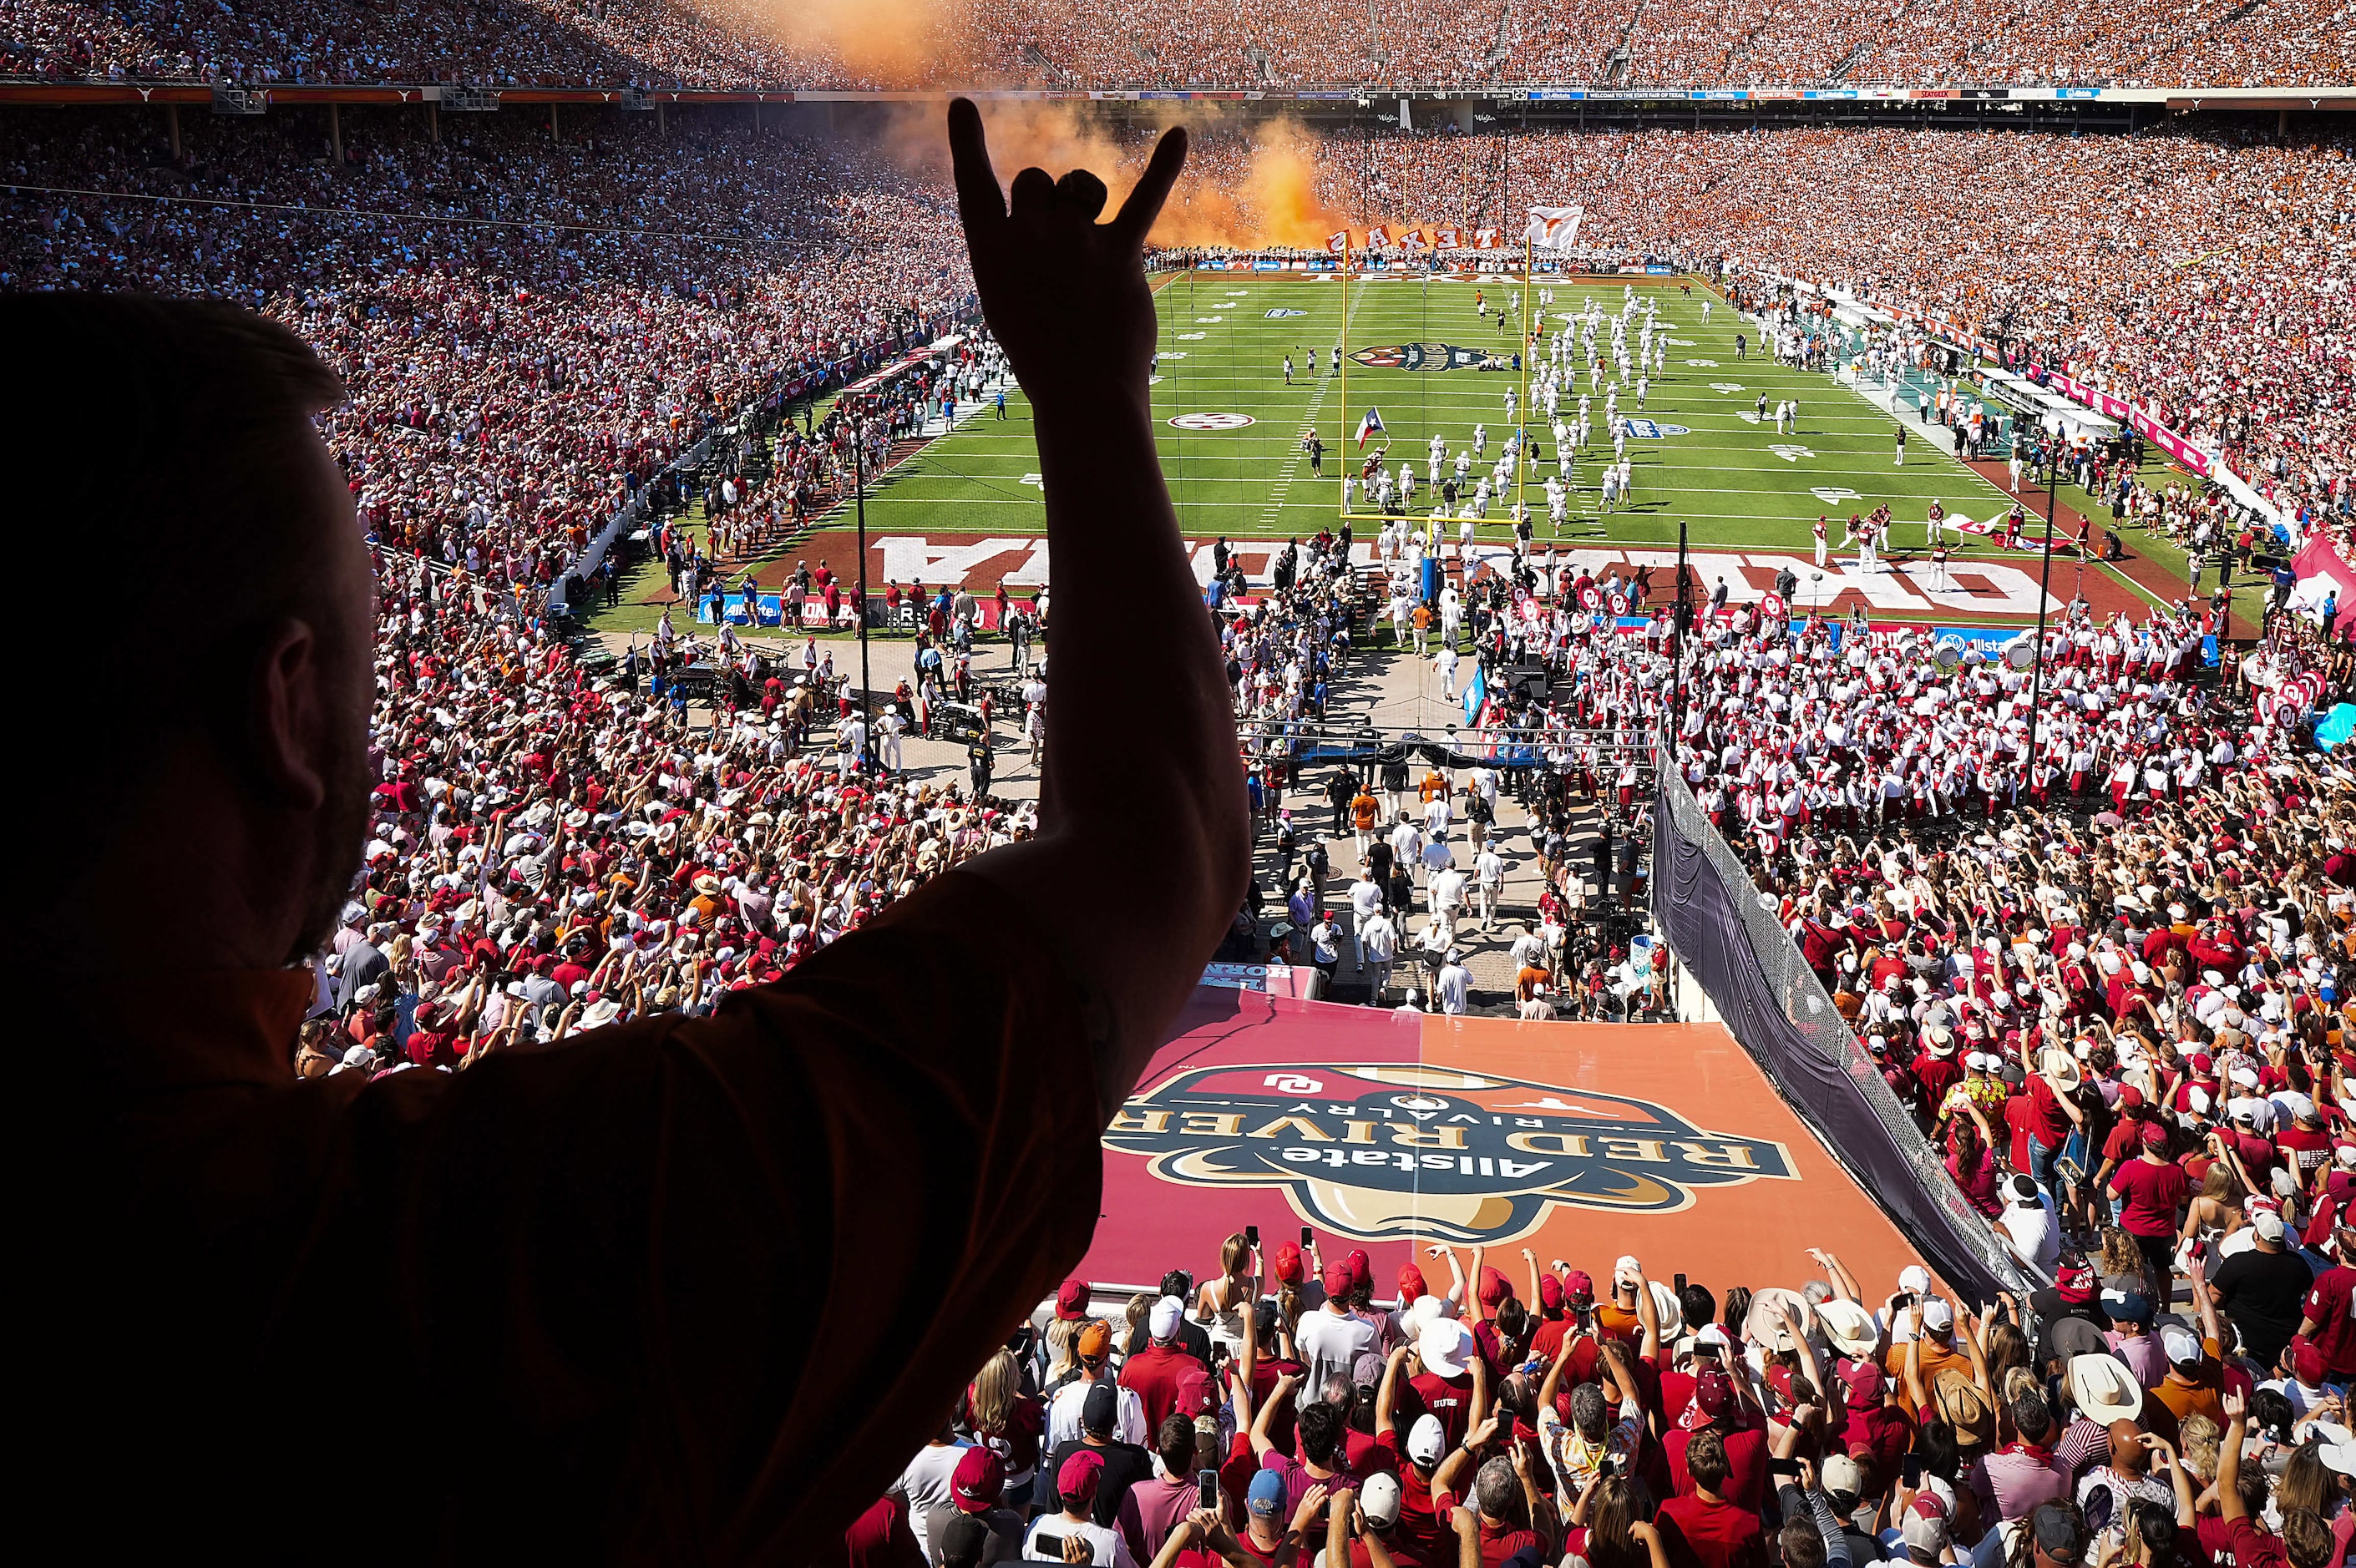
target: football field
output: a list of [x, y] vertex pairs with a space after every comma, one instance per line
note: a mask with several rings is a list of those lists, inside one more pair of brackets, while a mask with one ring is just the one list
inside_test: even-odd
[[[1543, 408], [1527, 426], [1539, 459], [1520, 464], [1518, 484], [1541, 551], [1551, 543], [1598, 576], [1651, 567], [1657, 593], [1667, 594], [1682, 523], [1699, 595], [1724, 581], [1733, 602], [1759, 599], [1785, 568], [1800, 580], [1792, 607], [1936, 624], [2014, 624], [2038, 613], [2040, 553], [1966, 532], [1950, 533], [1951, 560], [1943, 572], [1930, 562], [1924, 519], [1934, 497], [1952, 519], [1993, 523], [2010, 507], [2000, 464], [1976, 470], [1950, 456], [1944, 433], [1912, 422], [1903, 464], [1895, 461], [1898, 420], [1839, 378], [1780, 365], [1759, 350], [1756, 326], [1698, 283], [1655, 278], [1633, 283], [1639, 304], [1652, 302], [1665, 330], [1666, 365], [1639, 406], [1633, 381], [1619, 389], [1619, 414], [1633, 420], [1631, 494], [1607, 509], [1598, 477], [1613, 455], [1601, 388], [1581, 374], [1563, 392], [1564, 419], [1588, 392], [1594, 434], [1565, 473]], [[1472, 475], [1487, 474], [1509, 431], [1506, 393], [1526, 409], [1534, 372], [1512, 368], [1524, 304], [1517, 281], [1404, 272], [1364, 275], [1188, 272], [1156, 279], [1161, 348], [1152, 390], [1159, 451], [1179, 517], [1207, 581], [1212, 540], [1228, 539], [1255, 579], [1283, 543], [1340, 522], [1344, 478], [1386, 443], [1392, 465], [1412, 461], [1420, 484], [1408, 517], [1425, 518], [1438, 500], [1426, 479], [1431, 437], [1445, 442], [1444, 475], [1486, 426]], [[1010, 387], [1004, 418], [986, 405], [872, 481], [867, 507], [870, 583], [1035, 591], [1049, 579], [1041, 482], [1026, 400]], [[2050, 586], [2057, 606], [2082, 592], [2099, 613], [2142, 614], [2181, 566], [2136, 534], [2135, 576], [2056, 548]], [[1592, 301], [1603, 311], [1602, 349], [1630, 286], [1623, 280], [1540, 277], [1552, 300], [1527, 304], [1554, 331]], [[848, 571], [858, 551], [846, 507], [755, 566], [766, 585], [801, 560]], [[1880, 571], [1866, 572], [1843, 543], [1847, 517], [1888, 504], [1897, 522]], [[1515, 491], [1509, 487], [1476, 528], [1476, 553], [1509, 545]], [[1381, 523], [1361, 496], [1351, 509], [1361, 560]], [[1544, 482], [1564, 475], [1569, 500], [1561, 529], [1551, 527]], [[1817, 569], [1812, 524], [1828, 517], [1833, 559]], [[1786, 399], [1798, 405], [1796, 427], [1779, 433], [1771, 411]], [[1325, 447], [1321, 477], [1301, 445], [1312, 430]], [[1361, 447], [1356, 433], [1372, 412], [1383, 427]], [[2060, 500], [2066, 510], [2093, 502], [2065, 485]], [[2045, 497], [2037, 490], [2021, 497], [2038, 514]]]

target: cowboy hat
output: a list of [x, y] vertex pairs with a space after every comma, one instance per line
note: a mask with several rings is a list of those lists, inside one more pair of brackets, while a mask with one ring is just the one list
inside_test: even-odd
[[1657, 1280], [1648, 1282], [1656, 1310], [1660, 1338], [1665, 1341], [1672, 1341], [1684, 1331], [1684, 1324], [1681, 1305], [1675, 1292], [1667, 1283]]
[[1870, 1356], [1879, 1343], [1878, 1328], [1871, 1315], [1860, 1305], [1853, 1301], [1835, 1299], [1817, 1304], [1815, 1310], [1818, 1321], [1833, 1348], [1843, 1355], [1854, 1358]]
[[2066, 1380], [2071, 1399], [2081, 1413], [2100, 1427], [2121, 1420], [2135, 1421], [2140, 1416], [2145, 1393], [2125, 1364], [2110, 1354], [2083, 1354], [2072, 1357], [2067, 1364]]
[[1995, 1412], [1987, 1397], [1961, 1371], [1950, 1371], [1940, 1375], [1933, 1388], [1933, 1401], [1940, 1417], [1954, 1429], [1959, 1446], [1992, 1446], [1996, 1432]]
[[1797, 1315], [1802, 1333], [1805, 1333], [1814, 1321], [1814, 1310], [1804, 1296], [1786, 1288], [1772, 1285], [1756, 1293], [1745, 1322], [1745, 1335], [1750, 1340], [1774, 1352], [1796, 1349], [1784, 1321], [1786, 1310]]
[[2068, 1051], [2057, 1047], [2050, 1047], [2040, 1053], [2038, 1066], [2040, 1072], [2056, 1083], [2066, 1092], [2073, 1092], [2081, 1085], [2083, 1075], [2080, 1067]]

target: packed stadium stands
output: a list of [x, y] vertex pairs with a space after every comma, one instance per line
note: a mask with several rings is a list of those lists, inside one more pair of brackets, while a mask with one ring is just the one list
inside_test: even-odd
[[[1550, 549], [1462, 583], [1468, 656], [1499, 672], [1545, 664], [1568, 697], [1532, 721], [1562, 797], [1604, 792], [1587, 725], [1668, 737], [1663, 746], [1956, 1184], [2040, 1288], [1979, 1310], [1920, 1271], [1861, 1281], [1800, 1235], [1772, 1297], [1704, 1257], [1592, 1258], [1465, 1271], [1376, 1283], [1365, 1260], [1210, 1234], [1121, 1317], [1076, 1280], [985, 1367], [881, 1510], [895, 1543], [959, 1565], [1044, 1520], [1141, 1560], [1190, 1531], [1272, 1557], [1280, 1518], [1334, 1543], [1381, 1534], [1415, 1563], [1459, 1529], [1489, 1563], [1527, 1545], [1582, 1568], [1764, 1563], [1759, 1514], [1780, 1494], [1785, 1561], [1847, 1563], [1873, 1532], [1834, 1520], [1860, 1503], [1894, 1556], [1937, 1564], [1959, 1543], [2042, 1568], [2094, 1561], [2095, 1519], [2124, 1520], [2104, 1561], [2163, 1568], [2171, 1525], [2253, 1563], [2324, 1568], [2356, 1442], [2308, 1436], [2355, 1376], [2356, 784], [2301, 725], [2356, 680], [2348, 634], [2276, 603], [2258, 645], [2200, 666], [2221, 613], [2197, 597], [2126, 620], [2057, 612], [2034, 738], [2021, 670], [1901, 630], [1874, 642], [1739, 616], [1680, 645], [1665, 615], [1624, 636]], [[791, 379], [844, 379], [969, 314], [972, 287], [949, 188], [859, 139], [720, 111], [444, 115], [375, 107], [165, 121], [155, 109], [0, 109], [0, 291], [118, 290], [229, 298], [286, 324], [336, 365], [349, 396], [319, 421], [376, 548], [379, 592], [368, 851], [291, 1066], [306, 1080], [471, 1070], [506, 1048], [675, 1012], [777, 977], [944, 870], [1035, 830], [1034, 808], [894, 775], [901, 721], [870, 733], [814, 639], [776, 667], [664, 621], [648, 659], [597, 675], [548, 605], [598, 530], [677, 457]], [[1707, 261], [1764, 298], [1795, 278], [1905, 318], [1884, 348], [1976, 336], [2120, 394], [2227, 459], [2287, 515], [2346, 539], [2356, 509], [2356, 139], [2211, 115], [2125, 136], [1876, 127], [1276, 131], [1228, 120], [1202, 138], [1173, 211], [1251, 208], [1258, 153], [1278, 135], [1312, 151], [1324, 213], [1518, 228], [1528, 203], [1580, 202], [1584, 249]], [[912, 9], [892, 57], [780, 29], [756, 0], [15, 2], [0, 25], [0, 76], [270, 82], [659, 83], [864, 90], [911, 84], [2028, 83], [2305, 85], [2356, 77], [2345, 13], [2326, 0], [1837, 5], [1824, 0], [1228, 1], [1151, 11], [1093, 0], [953, 0]], [[1237, 665], [1239, 708], [1272, 731], [1301, 718], [1321, 643], [1348, 650], [1346, 554], [1321, 542], [1311, 581], [1268, 593]], [[1584, 1012], [1558, 937], [1591, 906], [1557, 834], [1517, 956], [1522, 1019]], [[839, 484], [847, 432], [823, 416], [781, 443], [740, 509], [796, 513]], [[2213, 496], [2088, 460], [2134, 516], [2254, 561]], [[1090, 1454], [1116, 1434], [1157, 1450], [1116, 1485]], [[1743, 1553], [1695, 1555], [1676, 1520], [1740, 1537]], [[725, 673], [691, 727], [681, 667]], [[776, 538], [774, 518], [723, 520], [707, 542]], [[1213, 1471], [1224, 1517], [1188, 1517], [1197, 1467]], [[2340, 1282], [2302, 1327], [2309, 1264]]]
[[462, 9], [408, 0], [380, 6], [337, 0], [323, 5], [17, 0], [0, 42], [0, 73], [32, 76], [321, 82], [385, 81], [856, 89], [953, 85], [1127, 86], [1283, 89], [1314, 85], [1470, 85], [1557, 81], [1684, 88], [1751, 84], [2232, 86], [2346, 85], [2351, 74], [2345, 5], [2333, 0], [2211, 0], [2190, 7], [2159, 3], [1970, 6], [1949, 0], [1904, 0], [1874, 9], [1807, 0], [1756, 7], [1726, 0], [1578, 0], [1563, 5], [1498, 0], [1435, 8], [1395, 0], [1242, 0], [1147, 11], [1093, 0], [937, 0], [892, 7], [888, 28], [862, 30], [855, 41], [814, 33], [790, 7], [735, 0], [503, 0]]

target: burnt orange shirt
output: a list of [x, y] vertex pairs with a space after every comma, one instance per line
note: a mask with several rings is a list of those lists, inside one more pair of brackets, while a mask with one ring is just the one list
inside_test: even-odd
[[59, 1141], [20, 1261], [42, 1281], [32, 1417], [58, 1477], [141, 1494], [77, 1525], [91, 1554], [117, 1560], [177, 1540], [236, 1543], [254, 1559], [805, 1561], [882, 1495], [1002, 1338], [1081, 1258], [1099, 1206], [1102, 1116], [1073, 984], [1016, 900], [970, 873], [950, 873], [771, 986], [733, 994], [710, 1019], [662, 1018], [487, 1057], [469, 1070], [293, 1080], [294, 1041], [312, 985], [305, 971], [174, 976], [103, 988], [44, 1038]]

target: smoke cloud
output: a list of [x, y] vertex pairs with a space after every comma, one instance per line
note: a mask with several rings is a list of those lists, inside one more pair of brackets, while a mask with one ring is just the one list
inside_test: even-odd
[[[1054, 101], [1006, 101], [981, 104], [992, 162], [1003, 187], [1023, 168], [1036, 165], [1057, 176], [1074, 168], [1087, 168], [1103, 178], [1111, 193], [1107, 212], [1116, 211], [1142, 171], [1155, 138], [1172, 124], [1185, 124], [1190, 133], [1189, 161], [1150, 237], [1153, 243], [1169, 246], [1323, 248], [1332, 233], [1344, 228], [1363, 232], [1366, 221], [1326, 202], [1317, 190], [1319, 141], [1302, 124], [1288, 118], [1246, 120], [1202, 103], [1169, 113], [1125, 143], [1111, 127], [1069, 105]], [[888, 155], [911, 171], [947, 181], [949, 168], [940, 104], [907, 104], [890, 116], [884, 140]]]
[[690, 0], [696, 8], [715, 19], [764, 34], [799, 54], [837, 59], [853, 77], [894, 87], [924, 80], [945, 37], [946, 0]]

